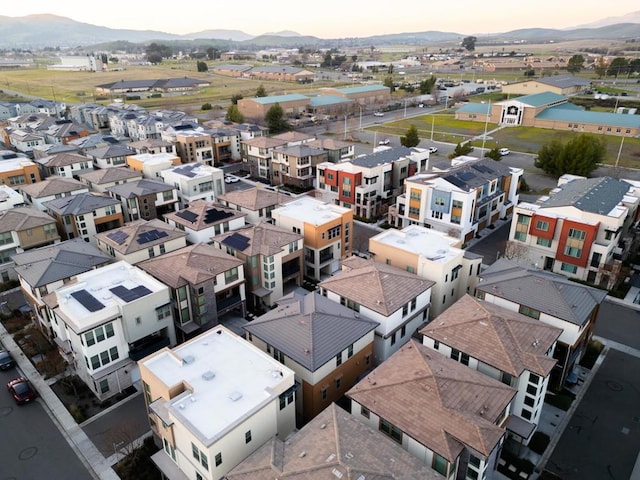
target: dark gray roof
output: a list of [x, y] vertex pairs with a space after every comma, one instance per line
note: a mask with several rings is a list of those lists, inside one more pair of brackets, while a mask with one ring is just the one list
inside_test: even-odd
[[603, 177], [599, 178], [576, 179], [564, 184], [558, 192], [553, 194], [545, 201], [541, 204], [543, 208], [567, 206], [573, 206], [583, 211], [605, 215], [612, 211], [621, 201], [628, 192], [632, 185], [624, 181], [609, 177]]
[[511, 171], [508, 167], [494, 160], [486, 158], [466, 162], [461, 165], [450, 170], [442, 173], [441, 177], [450, 183], [464, 190], [471, 190], [480, 187], [497, 178], [510, 175]]
[[112, 192], [125, 198], [129, 198], [172, 190], [174, 187], [163, 182], [150, 179], [143, 179], [113, 186], [106, 189], [107, 191]]
[[85, 154], [90, 157], [98, 159], [99, 158], [111, 158], [128, 156], [136, 154], [135, 150], [130, 149], [126, 146], [119, 144], [115, 144], [104, 147], [101, 147], [86, 151]]
[[88, 271], [97, 266], [110, 262], [112, 258], [102, 252], [94, 246], [80, 238], [76, 238], [45, 247], [30, 250], [26, 252], [14, 255], [12, 258], [16, 265], [15, 270], [31, 287], [36, 288], [69, 278]]
[[378, 165], [387, 164], [409, 156], [413, 153], [413, 149], [403, 146], [398, 146], [354, 158], [351, 162], [352, 164], [364, 167], [373, 167]]
[[378, 326], [377, 322], [356, 317], [355, 312], [314, 292], [303, 297], [296, 294], [292, 294], [278, 301], [278, 307], [245, 326], [245, 330], [281, 351], [286, 355], [310, 371], [316, 370]]
[[481, 273], [477, 290], [520, 304], [565, 321], [582, 326], [588, 322], [595, 307], [605, 299], [608, 292], [571, 281], [562, 275], [540, 270], [530, 269], [509, 260], [501, 258]]
[[110, 205], [120, 205], [120, 201], [109, 196], [95, 193], [80, 193], [80, 194], [68, 196], [46, 202], [42, 204], [52, 211], [60, 215], [80, 215], [92, 212], [99, 208], [103, 208]]
[[589, 86], [590, 82], [589, 80], [580, 78], [570, 75], [558, 75], [556, 76], [552, 76], [544, 77], [537, 79], [537, 82], [561, 88], [565, 88], [575, 86], [582, 86], [584, 87]]

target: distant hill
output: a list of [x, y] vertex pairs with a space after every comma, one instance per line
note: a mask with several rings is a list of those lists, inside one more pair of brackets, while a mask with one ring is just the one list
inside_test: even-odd
[[526, 29], [522, 29], [506, 32], [502, 34], [496, 34], [495, 37], [512, 40], [541, 41], [539, 40], [550, 41], [584, 40], [593, 39], [617, 39], [640, 38], [640, 24], [632, 23], [625, 23], [605, 26], [597, 28], [579, 28], [568, 30], [534, 28]]
[[579, 25], [573, 28], [594, 28], [607, 26], [626, 23], [633, 23], [640, 24], [640, 10], [638, 11], [632, 12], [621, 16], [609, 17], [587, 24]]
[[184, 39], [194, 40], [198, 39], [216, 39], [240, 42], [250, 40], [255, 37], [239, 30], [213, 29], [215, 30], [207, 30], [180, 36]]

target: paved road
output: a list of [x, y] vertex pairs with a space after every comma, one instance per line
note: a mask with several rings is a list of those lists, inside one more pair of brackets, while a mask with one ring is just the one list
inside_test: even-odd
[[[606, 301], [601, 304], [597, 319], [594, 333], [598, 336], [630, 347], [635, 349], [640, 350], [640, 311], [608, 301]], [[640, 379], [640, 369], [638, 375]]]

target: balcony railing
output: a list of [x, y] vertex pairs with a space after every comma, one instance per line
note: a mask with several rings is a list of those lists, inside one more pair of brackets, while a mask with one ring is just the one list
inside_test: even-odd
[[158, 340], [150, 340], [146, 342], [135, 348], [132, 348], [129, 352], [129, 356], [132, 360], [137, 361], [165, 347], [170, 345], [170, 339], [167, 337], [158, 337]]
[[233, 296], [221, 299], [217, 299], [217, 310], [220, 311], [230, 308], [242, 302], [242, 299], [240, 295], [233, 295]]
[[330, 252], [321, 252], [320, 254], [319, 261], [321, 264], [329, 261], [333, 259], [334, 257], [333, 251], [328, 251]]

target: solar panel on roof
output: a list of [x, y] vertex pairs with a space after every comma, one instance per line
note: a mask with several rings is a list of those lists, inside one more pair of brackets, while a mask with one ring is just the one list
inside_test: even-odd
[[128, 303], [134, 300], [136, 300], [153, 292], [145, 286], [141, 285], [136, 287], [132, 289], [128, 289], [121, 285], [115, 286], [117, 287], [110, 288], [110, 291], [124, 301]]
[[192, 170], [194, 170], [195, 166], [185, 166], [175, 169], [174, 172], [191, 178], [196, 177], [196, 173]]
[[466, 186], [464, 182], [463, 182], [458, 178], [452, 175], [448, 175], [443, 177], [443, 179], [456, 186], [460, 188], [465, 188]]
[[111, 232], [107, 233], [107, 237], [109, 238], [120, 245], [121, 245], [125, 242], [129, 235], [126, 232], [122, 231], [113, 231], [115, 232]]
[[484, 173], [494, 173], [494, 170], [485, 165], [472, 165], [472, 168]]
[[249, 238], [237, 233], [234, 233], [223, 240], [222, 243], [235, 249], [241, 251], [245, 250], [249, 245]]
[[199, 216], [195, 213], [187, 210], [182, 211], [176, 212], [176, 215], [192, 223], [196, 221], [198, 217]]
[[71, 296], [77, 300], [85, 308], [90, 312], [95, 312], [100, 310], [106, 307], [90, 293], [84, 289], [71, 293]]
[[234, 214], [230, 212], [224, 210], [220, 210], [213, 208], [206, 211], [204, 221], [207, 224], [213, 223], [233, 216]]
[[154, 229], [155, 230], [150, 230], [142, 233], [138, 235], [138, 243], [143, 244], [162, 238], [168, 236], [167, 232]]
[[460, 172], [458, 175], [458, 176], [461, 180], [466, 182], [476, 177], [476, 175], [472, 172]]

